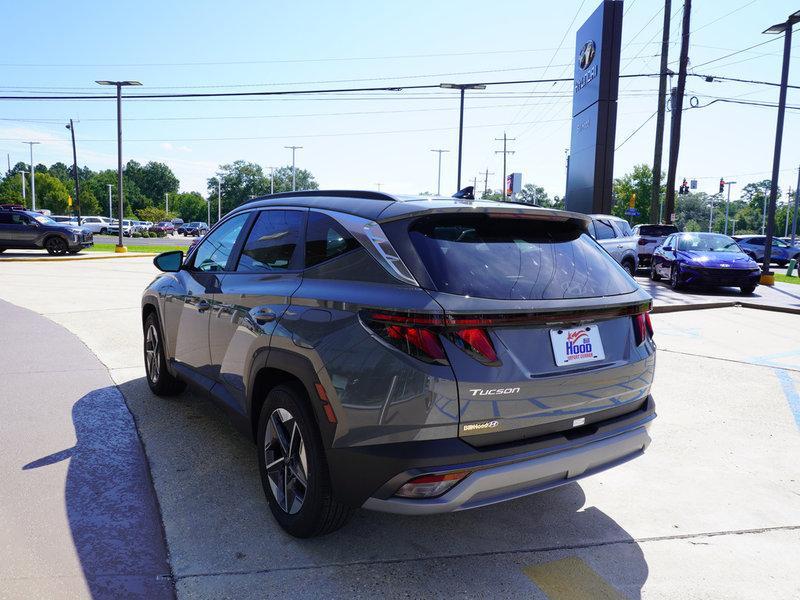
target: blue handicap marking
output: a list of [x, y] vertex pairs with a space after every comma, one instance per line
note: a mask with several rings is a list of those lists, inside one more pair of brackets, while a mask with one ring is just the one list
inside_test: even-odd
[[800, 395], [789, 371], [782, 369], [776, 368], [775, 372], [781, 385], [784, 394], [787, 400], [794, 417], [798, 429], [800, 429]]
[[767, 355], [750, 357], [755, 364], [773, 367], [779, 369], [800, 369], [800, 349], [786, 351]]

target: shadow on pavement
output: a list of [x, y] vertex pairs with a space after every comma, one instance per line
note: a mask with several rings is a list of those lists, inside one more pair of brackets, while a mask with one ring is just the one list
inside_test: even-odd
[[[335, 583], [331, 590], [359, 592], [366, 579], [377, 578], [383, 592], [396, 596], [440, 589], [446, 576], [425, 559], [434, 559], [438, 565], [456, 560], [499, 562], [508, 576], [508, 564], [517, 564], [524, 552], [545, 553], [526, 556], [528, 563], [553, 560], [553, 552], [562, 556], [579, 555], [628, 596], [638, 598], [649, 571], [640, 547], [614, 519], [595, 506], [584, 507], [585, 495], [578, 483], [492, 507], [420, 518], [359, 510], [346, 528], [325, 537], [300, 541], [285, 534], [273, 520], [261, 488], [253, 444], [236, 431], [220, 409], [207, 400], [188, 392], [170, 400], [154, 397], [143, 377], [119, 385], [135, 417], [149, 460], [164, 521], [177, 588], [206, 597], [232, 592], [222, 584], [228, 574], [239, 582], [237, 597], [259, 596], [256, 581], [266, 576], [283, 581], [301, 577], [310, 586], [315, 580]], [[468, 569], [451, 575], [470, 582], [470, 590], [492, 594], [494, 573]], [[327, 569], [315, 576], [309, 568]]]
[[60, 461], [69, 460], [65, 491], [66, 510], [73, 540], [92, 598], [121, 598], [125, 597], [170, 598], [174, 596], [158, 509], [140, 442], [126, 407], [116, 387], [110, 386], [87, 393], [73, 405], [72, 416], [77, 443], [72, 447], [38, 459], [23, 466], [23, 470], [45, 468]]

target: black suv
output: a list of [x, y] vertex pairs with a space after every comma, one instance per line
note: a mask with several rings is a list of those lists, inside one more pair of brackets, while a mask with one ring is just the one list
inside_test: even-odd
[[187, 383], [215, 398], [255, 442], [264, 491], [276, 520], [292, 535], [307, 537], [331, 531], [342, 525], [356, 507], [405, 514], [430, 514], [474, 508], [545, 490], [612, 467], [642, 454], [650, 441], [648, 427], [655, 414], [650, 389], [656, 362], [648, 311], [652, 300], [589, 234], [590, 218], [576, 213], [464, 198], [426, 198], [353, 191], [318, 191], [281, 194], [250, 201], [227, 215], [184, 258], [181, 251], [160, 254], [154, 262], [163, 272], [143, 293], [141, 313], [148, 385], [157, 396], [179, 393]]
[[28, 249], [45, 248], [49, 254], [54, 255], [76, 254], [83, 249], [93, 245], [93, 234], [88, 230], [69, 223], [59, 223], [40, 213], [17, 209], [8, 209], [0, 208], [0, 252], [10, 249]]

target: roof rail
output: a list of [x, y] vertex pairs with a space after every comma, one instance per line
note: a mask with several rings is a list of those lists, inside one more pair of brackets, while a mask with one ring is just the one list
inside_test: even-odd
[[285, 192], [280, 193], [270, 194], [253, 198], [242, 204], [243, 205], [259, 201], [274, 199], [297, 197], [338, 197], [357, 198], [388, 201], [396, 201], [397, 199], [391, 195], [379, 192], [358, 190], [305, 190], [301, 191]]

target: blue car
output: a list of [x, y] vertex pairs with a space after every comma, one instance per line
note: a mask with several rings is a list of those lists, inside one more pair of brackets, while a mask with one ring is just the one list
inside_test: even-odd
[[[773, 238], [772, 242], [771, 261], [781, 267], [785, 267], [792, 258], [797, 259], [800, 254], [800, 248], [794, 247], [788, 243], [778, 238]], [[734, 238], [743, 250], [759, 262], [763, 261], [765, 249], [766, 237], [762, 235], [753, 235], [751, 236], [738, 236]]]
[[687, 285], [724, 286], [739, 287], [743, 294], [752, 294], [760, 280], [760, 268], [752, 257], [743, 251], [734, 239], [725, 235], [710, 233], [694, 233], [684, 232], [671, 235], [654, 251], [651, 268], [651, 279], [656, 282], [666, 277], [674, 290]]

